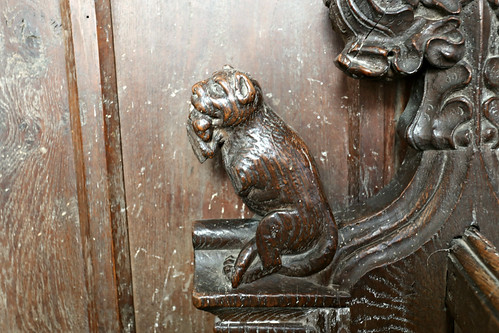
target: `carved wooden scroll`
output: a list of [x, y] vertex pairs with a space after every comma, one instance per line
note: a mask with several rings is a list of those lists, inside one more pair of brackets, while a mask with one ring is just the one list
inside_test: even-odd
[[[409, 304], [416, 297], [414, 304], [427, 303], [435, 307], [434, 318], [425, 319], [438, 332], [447, 326], [445, 310], [445, 258], [433, 256], [434, 281], [430, 287], [409, 278], [409, 270], [400, 269], [406, 259], [419, 278], [428, 270], [430, 257], [447, 249], [449, 242], [471, 225], [478, 226], [491, 240], [499, 242], [499, 232], [496, 224], [499, 219], [499, 4], [496, 0], [459, 1], [455, 0], [325, 0], [334, 29], [344, 37], [345, 47], [336, 60], [340, 68], [356, 78], [390, 79], [411, 76], [415, 79], [409, 102], [398, 124], [398, 133], [412, 148], [392, 182], [373, 197], [356, 207], [351, 207], [336, 215], [336, 224], [322, 191], [316, 167], [303, 141], [264, 103], [260, 85], [246, 74], [230, 68], [217, 72], [210, 78], [194, 85], [191, 110], [187, 126], [191, 144], [200, 162], [221, 150], [225, 167], [237, 192], [258, 216], [252, 220], [230, 220], [200, 221], [195, 224], [193, 236], [196, 263], [194, 305], [218, 314], [217, 330], [236, 332], [261, 329], [304, 332], [367, 329], [361, 313], [377, 313], [378, 308], [367, 301], [371, 295], [384, 295], [392, 291], [395, 296], [384, 303], [385, 308], [401, 311], [395, 303]], [[424, 331], [417, 316], [378, 316], [374, 327], [378, 329], [398, 327], [402, 331]], [[377, 275], [376, 269], [392, 267], [398, 272], [394, 282]]]
[[[469, 2], [449, 1], [405, 1], [387, 2], [371, 0], [345, 1], [326, 1], [334, 27], [344, 37], [346, 46], [337, 59], [339, 66], [350, 75], [361, 77], [387, 77], [415, 74], [425, 65], [426, 72], [419, 75], [408, 104], [399, 122], [398, 132], [416, 151], [407, 160], [394, 181], [365, 205], [380, 207], [363, 215], [349, 215], [342, 219], [340, 234], [341, 243], [332, 269], [332, 281], [349, 289], [369, 270], [403, 258], [418, 249], [443, 227], [467, 190], [465, 186], [469, 174], [482, 175], [489, 196], [493, 198], [490, 209], [498, 214], [497, 149], [499, 143], [498, 110], [498, 69], [497, 4], [481, 0]], [[469, 220], [460, 222], [480, 224], [478, 216], [469, 216]], [[481, 213], [489, 208], [480, 207]]]

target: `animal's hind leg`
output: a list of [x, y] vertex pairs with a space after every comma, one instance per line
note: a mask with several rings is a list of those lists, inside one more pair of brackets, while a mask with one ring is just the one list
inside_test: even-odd
[[239, 254], [234, 264], [233, 273], [231, 280], [231, 282], [234, 289], [242, 282], [242, 278], [244, 274], [247, 270], [255, 258], [257, 254], [257, 248], [256, 243], [254, 237], [251, 241], [246, 244]]
[[[256, 233], [256, 237], [246, 244], [235, 261], [233, 273], [231, 280], [233, 288], [238, 286], [242, 283], [249, 283], [272, 273], [279, 271], [282, 265], [281, 254], [284, 250], [294, 247], [290, 243], [293, 239], [293, 232], [298, 232], [299, 216], [296, 211], [284, 210], [272, 212], [265, 216], [259, 223]], [[248, 271], [248, 269], [258, 253], [262, 266]]]
[[254, 281], [272, 273], [277, 272], [281, 269], [282, 264], [281, 255], [284, 250], [294, 247], [289, 243], [293, 238], [293, 232], [299, 231], [296, 230], [299, 217], [296, 211], [283, 210], [273, 212], [265, 216], [260, 222], [256, 232], [256, 244], [259, 256], [261, 260], [262, 266], [248, 271], [243, 278], [241, 282], [248, 283]]
[[282, 267], [281, 255], [283, 251], [293, 248], [294, 233], [299, 232], [297, 229], [299, 226], [299, 216], [296, 211], [284, 210], [279, 211], [275, 211], [265, 216], [260, 222], [257, 228], [256, 235], [256, 243], [264, 271]]

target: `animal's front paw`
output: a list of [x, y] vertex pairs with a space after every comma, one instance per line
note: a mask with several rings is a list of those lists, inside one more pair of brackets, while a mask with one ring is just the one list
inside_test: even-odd
[[231, 281], [234, 274], [234, 268], [236, 260], [236, 257], [235, 257], [231, 255], [224, 260], [223, 267], [223, 272], [226, 277], [229, 281]]

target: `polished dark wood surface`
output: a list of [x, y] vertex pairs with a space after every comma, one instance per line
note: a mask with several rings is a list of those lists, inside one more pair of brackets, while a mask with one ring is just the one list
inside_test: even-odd
[[[325, 197], [315, 161], [306, 145], [296, 132], [283, 121], [264, 100], [264, 94], [258, 82], [247, 74], [226, 65], [222, 70], [216, 72], [209, 78], [192, 86], [191, 108], [187, 123], [187, 133], [194, 152], [201, 163], [221, 152], [224, 167], [236, 192], [251, 211], [261, 216], [256, 229], [251, 230], [252, 237], [246, 242], [237, 256], [230, 255], [225, 259], [223, 269], [233, 288], [245, 283], [250, 283], [271, 274], [277, 273], [281, 275], [300, 277], [313, 275], [327, 267], [333, 259], [338, 241], [338, 230], [328, 203]], [[285, 264], [283, 255], [295, 258]], [[259, 260], [261, 264], [251, 265]]]
[[[342, 298], [324, 304], [341, 308], [310, 313], [290, 308], [267, 311], [218, 312], [220, 332], [241, 318], [250, 320], [254, 328], [261, 319], [278, 320], [303, 331], [305, 317], [314, 318], [312, 324], [334, 323], [333, 327], [367, 331], [386, 330], [440, 332], [449, 327], [444, 307], [446, 276], [440, 268], [446, 266], [446, 255], [450, 240], [461, 234], [471, 221], [498, 221], [494, 209], [483, 210], [479, 206], [497, 207], [497, 150], [470, 154], [462, 152], [409, 152], [399, 180], [391, 184], [376, 200], [365, 201], [389, 183], [400, 162], [398, 152], [406, 150], [395, 134], [396, 122], [407, 102], [409, 86], [419, 84], [413, 79], [382, 82], [351, 79], [333, 64], [345, 44], [331, 28], [327, 9], [320, 0], [258, 1], [100, 1], [83, 0], [9, 1], [1, 2], [0, 43], [0, 135], [1, 139], [0, 187], [0, 330], [5, 331], [122, 331], [212, 332], [215, 316], [195, 308], [191, 298], [194, 275], [191, 235], [193, 220], [247, 218], [253, 215], [234, 192], [219, 158], [198, 166], [185, 135], [185, 120], [193, 83], [228, 63], [252, 73], [265, 88], [265, 100], [302, 136], [317, 164], [326, 196], [340, 228], [359, 221], [352, 216], [370, 217], [395, 198], [406, 198], [400, 187], [432, 177], [439, 182], [457, 182], [459, 191], [421, 191], [423, 196], [442, 198], [443, 206], [434, 201], [420, 202], [424, 209], [413, 211], [421, 217], [453, 211], [442, 222], [457, 227], [440, 230], [417, 251], [392, 264], [374, 268], [355, 285], [350, 300]], [[484, 58], [472, 71], [484, 67], [483, 85], [487, 90], [481, 114], [472, 121], [485, 125], [471, 137], [492, 146], [496, 126], [497, 56]], [[472, 13], [485, 13], [482, 8], [492, 8], [486, 24], [469, 25], [497, 31], [497, 6], [494, 2], [471, 2]], [[495, 224], [479, 222], [481, 232], [496, 245], [499, 238]], [[494, 50], [494, 40], [484, 49], [484, 35], [468, 46], [480, 50], [466, 60]], [[414, 177], [414, 170], [424, 160], [428, 170]], [[355, 256], [356, 246], [348, 246], [341, 253]], [[327, 284], [333, 271], [326, 270], [322, 281]], [[457, 170], [460, 177], [449, 176], [449, 169]], [[441, 17], [442, 9], [431, 8]], [[249, 301], [264, 302], [261, 296]], [[483, 22], [470, 16], [471, 23]]]
[[446, 305], [457, 329], [463, 332], [475, 331], [480, 332], [497, 332], [499, 328], [499, 290], [498, 286], [499, 280], [499, 253], [493, 244], [487, 239], [475, 228], [467, 229], [462, 238], [454, 239], [449, 256], [449, 267], [447, 275], [447, 286]]

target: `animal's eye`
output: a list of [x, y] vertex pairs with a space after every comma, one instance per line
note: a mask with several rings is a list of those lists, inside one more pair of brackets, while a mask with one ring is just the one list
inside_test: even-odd
[[248, 94], [248, 87], [244, 79], [241, 76], [241, 79], [239, 81], [240, 92], [242, 96], [247, 96]]
[[211, 90], [213, 94], [219, 97], [221, 97], [225, 95], [225, 91], [221, 85], [217, 82], [213, 82], [215, 83], [211, 86]]

